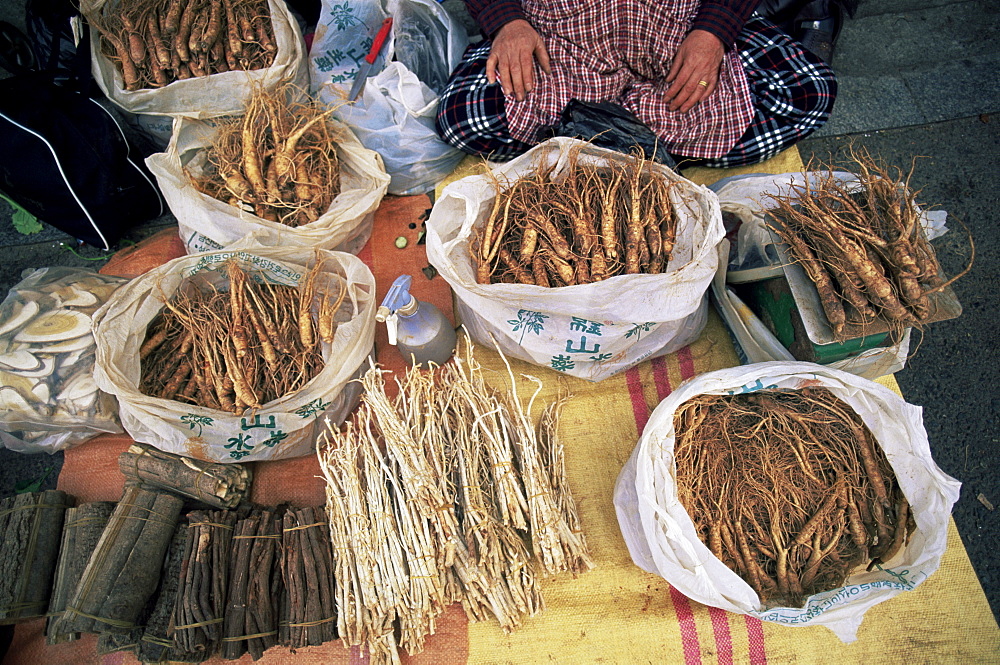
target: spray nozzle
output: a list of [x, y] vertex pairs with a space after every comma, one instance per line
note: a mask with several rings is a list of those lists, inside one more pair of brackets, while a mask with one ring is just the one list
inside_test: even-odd
[[376, 321], [386, 323], [390, 345], [396, 345], [397, 339], [397, 313], [404, 316], [411, 314], [417, 300], [408, 292], [412, 282], [412, 276], [404, 274], [396, 278], [375, 314]]

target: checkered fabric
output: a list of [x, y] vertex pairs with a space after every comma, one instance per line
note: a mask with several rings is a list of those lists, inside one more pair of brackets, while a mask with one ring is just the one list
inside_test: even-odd
[[722, 168], [758, 163], [774, 156], [823, 126], [830, 116], [837, 93], [837, 81], [833, 70], [817, 56], [803, 48], [774, 25], [763, 18], [754, 17], [737, 37], [737, 48], [748, 79], [754, 106], [754, 119], [734, 147], [722, 158], [702, 160], [699, 165]]
[[[836, 78], [830, 68], [765, 19], [754, 17], [745, 26], [736, 40], [736, 51], [748, 84], [753, 113], [752, 120], [732, 147], [721, 156], [708, 159], [697, 159], [694, 163], [722, 167], [756, 163], [774, 155], [821, 127], [828, 118], [836, 96]], [[484, 75], [491, 44], [488, 40], [469, 47], [442, 95], [437, 118], [437, 130], [444, 140], [467, 153], [486, 156], [493, 161], [506, 161], [526, 151], [532, 144], [513, 138], [509, 129], [505, 100], [499, 84], [490, 85]], [[668, 141], [674, 154], [697, 157], [683, 151], [683, 146]]]

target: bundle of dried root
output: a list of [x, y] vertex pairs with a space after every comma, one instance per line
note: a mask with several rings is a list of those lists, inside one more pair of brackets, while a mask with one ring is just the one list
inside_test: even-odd
[[327, 505], [335, 554], [339, 632], [347, 644], [366, 644], [378, 662], [398, 662], [398, 647], [416, 654], [446, 606], [460, 601], [473, 621], [494, 617], [505, 631], [514, 631], [527, 617], [543, 609], [540, 581], [545, 574], [586, 571], [593, 566], [565, 477], [562, 448], [556, 437], [561, 400], [545, 410], [537, 428], [513, 393], [499, 393], [487, 387], [469, 346], [466, 361], [447, 365], [436, 374], [412, 370], [396, 382], [398, 393], [394, 399], [387, 396], [381, 371], [374, 367], [363, 377], [364, 392], [357, 416], [340, 430], [328, 429], [317, 448], [327, 485]]
[[592, 283], [622, 274], [661, 273], [666, 270], [675, 243], [677, 218], [671, 196], [672, 184], [651, 161], [639, 154], [601, 166], [581, 160], [581, 149], [574, 149], [565, 170], [553, 178], [554, 163], [542, 160], [531, 173], [511, 182], [503, 182], [493, 175], [496, 192], [492, 210], [472, 247], [479, 283], [517, 283], [553, 287]]
[[754, 588], [764, 606], [801, 607], [807, 596], [839, 587], [858, 566], [872, 567], [891, 558], [904, 544], [915, 526], [906, 500], [881, 447], [853, 409], [824, 388], [807, 388], [796, 391], [769, 390], [733, 395], [701, 395], [685, 402], [674, 416], [678, 498], [690, 515], [700, 538], [718, 558]]
[[836, 336], [842, 337], [845, 324], [867, 326], [879, 317], [896, 330], [919, 325], [934, 313], [931, 297], [953, 281], [944, 282], [934, 251], [921, 225], [919, 208], [915, 200], [919, 193], [909, 188], [912, 171], [904, 176], [901, 170], [877, 163], [866, 151], [860, 150], [851, 155], [858, 167], [859, 188], [847, 185], [833, 176], [833, 170], [812, 172], [813, 178], [787, 196], [770, 196], [776, 207], [772, 212], [778, 223], [771, 226], [788, 245], [792, 256], [803, 268], [817, 288], [824, 311]]
[[277, 49], [267, 0], [123, 0], [104, 4], [99, 12], [88, 12], [88, 19], [100, 33], [102, 53], [115, 63], [122, 77], [125, 90], [132, 91], [145, 88], [159, 88], [176, 81], [236, 70], [254, 70], [269, 67], [273, 62]]
[[338, 313], [345, 304], [346, 285], [341, 277], [322, 271], [322, 261], [315, 264], [297, 288], [269, 282], [258, 273], [248, 272], [233, 260], [227, 264], [228, 290], [221, 290], [194, 276], [166, 301], [163, 310], [151, 321], [139, 353], [141, 365], [139, 391], [151, 396], [180, 401], [239, 414], [249, 407], [256, 408], [301, 388], [323, 369], [321, 342], [332, 342], [338, 323], [346, 318]]
[[207, 149], [205, 173], [191, 178], [199, 191], [270, 221], [296, 227], [314, 222], [327, 211], [340, 190], [340, 164], [336, 149], [342, 132], [331, 118], [332, 110], [313, 100], [293, 101], [297, 94], [292, 86], [282, 86], [270, 92], [258, 86], [251, 95], [245, 114], [220, 123], [213, 144]]

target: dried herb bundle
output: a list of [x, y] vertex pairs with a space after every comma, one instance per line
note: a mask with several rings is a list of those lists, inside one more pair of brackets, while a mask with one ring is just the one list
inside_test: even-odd
[[912, 524], [909, 507], [883, 451], [858, 415], [826, 388], [807, 388], [796, 391], [767, 390], [734, 395], [700, 395], [684, 403], [673, 417], [677, 434], [675, 451], [678, 498], [691, 517], [700, 538], [718, 558], [754, 588], [765, 607], [780, 606], [801, 607], [807, 596], [841, 586], [852, 570], [889, 560], [905, 543]]
[[61, 626], [61, 617], [71, 594], [75, 591], [84, 569], [100, 538], [115, 507], [114, 502], [90, 502], [66, 510], [58, 561], [54, 577], [52, 594], [49, 604], [46, 632], [46, 643], [52, 645], [80, 638], [78, 633], [64, 631]]
[[220, 644], [228, 592], [230, 555], [237, 514], [231, 511], [193, 511], [188, 514], [188, 529], [172, 617], [173, 638], [176, 649], [182, 652], [214, 654]]
[[140, 349], [141, 373], [139, 391], [151, 396], [197, 404], [204, 407], [242, 414], [247, 407], [257, 408], [305, 386], [324, 366], [321, 343], [333, 341], [339, 319], [337, 313], [345, 299], [346, 287], [340, 277], [320, 272], [319, 261], [302, 280], [298, 288], [269, 282], [241, 268], [235, 261], [228, 263], [228, 291], [222, 291], [208, 285], [200, 289], [190, 281], [167, 301], [163, 310], [148, 326], [146, 339]]
[[311, 99], [299, 102], [287, 101], [296, 93], [289, 87], [280, 87], [272, 92], [257, 87], [251, 96], [244, 115], [220, 123], [213, 143], [207, 150], [208, 167], [204, 175], [191, 178], [199, 191], [270, 221], [295, 228], [313, 222], [327, 211], [340, 190], [340, 165], [336, 148], [342, 132], [330, 117], [333, 110]]
[[278, 643], [278, 629], [281, 599], [284, 593], [281, 581], [280, 561], [282, 517], [272, 509], [254, 509], [236, 523], [232, 537], [227, 594], [221, 642], [221, 654], [224, 659], [234, 660], [249, 652], [254, 660], [260, 659], [264, 651]]
[[122, 77], [125, 90], [132, 91], [145, 88], [159, 88], [175, 81], [229, 71], [262, 69], [272, 65], [277, 50], [267, 0], [128, 0], [106, 3], [99, 13], [88, 12], [88, 19], [100, 33], [102, 53], [115, 63]]
[[293, 649], [322, 644], [337, 638], [336, 608], [333, 555], [328, 522], [323, 507], [310, 507], [286, 511], [283, 518], [281, 567], [286, 599], [279, 628], [279, 643]]
[[[60, 544], [66, 512], [74, 502], [73, 497], [59, 490], [25, 493], [0, 499], [0, 533], [4, 533], [0, 545], [0, 625], [11, 624], [45, 615], [49, 605], [53, 574], [58, 564]], [[65, 632], [75, 632], [66, 628]]]
[[222, 464], [193, 459], [185, 456], [172, 454], [142, 443], [133, 443], [127, 450], [118, 456], [119, 469], [127, 479], [142, 483], [147, 486], [164, 489], [215, 508], [234, 508], [249, 494], [251, 475], [249, 467], [241, 464]]
[[778, 223], [770, 225], [788, 245], [792, 258], [800, 264], [817, 289], [823, 309], [836, 336], [842, 337], [845, 324], [867, 326], [879, 317], [896, 330], [918, 325], [935, 312], [931, 296], [945, 287], [934, 251], [921, 225], [919, 209], [915, 200], [919, 193], [908, 188], [912, 171], [904, 177], [900, 170], [878, 164], [866, 151], [852, 155], [857, 164], [860, 188], [845, 184], [834, 176], [833, 171], [814, 171], [804, 186], [795, 186], [789, 196], [769, 196], [776, 206], [771, 212]]
[[555, 437], [561, 401], [547, 407], [537, 428], [531, 417], [531, 400], [525, 408], [515, 392], [501, 393], [488, 388], [469, 348], [465, 361], [445, 365], [437, 375], [412, 369], [398, 382], [397, 398], [388, 399], [380, 370], [372, 367], [363, 378], [364, 392], [356, 420], [348, 421], [340, 431], [329, 428], [319, 446], [320, 464], [327, 482], [327, 502], [337, 582], [338, 629], [346, 644], [366, 644], [377, 661], [396, 663], [400, 646], [412, 654], [420, 651], [437, 618], [450, 603], [461, 602], [474, 621], [494, 616], [505, 631], [512, 631], [543, 607], [539, 581], [543, 575], [569, 571], [577, 574], [593, 567], [563, 472], [562, 449]]
[[471, 246], [479, 283], [517, 283], [553, 287], [592, 283], [622, 274], [661, 273], [666, 270], [675, 243], [677, 218], [671, 198], [672, 182], [658, 171], [659, 167], [639, 154], [600, 166], [582, 160], [579, 148], [571, 153], [565, 170], [553, 178], [555, 163], [540, 162], [532, 173], [505, 184], [495, 177], [496, 195], [491, 213]]

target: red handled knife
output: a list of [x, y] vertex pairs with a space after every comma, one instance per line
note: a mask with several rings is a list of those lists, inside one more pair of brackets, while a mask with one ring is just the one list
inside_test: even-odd
[[385, 19], [380, 28], [374, 40], [369, 52], [360, 65], [359, 71], [350, 91], [348, 99], [352, 101], [356, 100], [363, 88], [366, 81], [370, 74], [371, 69], [381, 50], [388, 36], [392, 26], [393, 20], [391, 16]]

